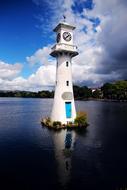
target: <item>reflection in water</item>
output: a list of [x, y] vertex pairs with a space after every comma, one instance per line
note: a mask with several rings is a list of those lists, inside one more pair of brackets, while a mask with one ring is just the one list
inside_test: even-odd
[[[127, 119], [127, 103], [106, 102], [92, 101], [76, 101], [77, 110], [87, 110], [88, 116], [88, 123], [91, 125], [85, 130], [80, 130], [76, 131], [76, 137], [74, 131], [71, 132], [63, 130], [56, 133], [40, 126], [40, 119], [50, 113], [52, 105], [52, 99], [42, 99], [6, 98], [0, 98], [0, 153], [1, 151], [0, 160], [0, 189], [11, 189], [22, 190], [26, 189], [35, 190], [49, 189], [61, 190], [65, 189], [68, 190], [73, 189], [80, 190], [84, 189], [89, 190], [93, 189], [102, 190], [108, 190], [127, 189]], [[59, 173], [59, 178], [63, 184], [63, 189], [58, 182], [58, 175], [56, 178], [56, 168]], [[71, 134], [71, 140], [66, 139], [66, 134]], [[53, 136], [54, 142], [54, 147], [52, 144], [51, 136]], [[74, 141], [76, 141], [76, 147], [74, 147]], [[54, 164], [54, 152], [56, 160]]]
[[69, 182], [71, 171], [71, 163], [72, 153], [74, 149], [75, 136], [75, 132], [74, 131], [64, 130], [59, 131], [61, 132], [57, 132], [53, 133], [54, 148], [55, 152], [55, 156], [57, 164], [58, 174], [60, 183], [64, 186], [65, 185]]

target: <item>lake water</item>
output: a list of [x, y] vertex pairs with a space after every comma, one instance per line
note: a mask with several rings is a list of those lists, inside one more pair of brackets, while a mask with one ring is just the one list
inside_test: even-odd
[[66, 190], [73, 189], [94, 190], [99, 189], [114, 190], [127, 188], [127, 103], [106, 102], [92, 101], [76, 101], [76, 107], [77, 111], [81, 110], [87, 112], [88, 116], [89, 127], [85, 130], [75, 132], [63, 130], [59, 132], [53, 132], [41, 126], [40, 122], [41, 118], [50, 114], [52, 103], [52, 99], [36, 99], [28, 98], [30, 99], [16, 98], [0, 98], [0, 190], [11, 189], [21, 190], [28, 189], [26, 190], [68, 189]]

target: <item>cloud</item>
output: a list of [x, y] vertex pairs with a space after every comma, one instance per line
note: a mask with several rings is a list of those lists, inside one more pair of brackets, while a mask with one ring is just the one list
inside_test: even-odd
[[[50, 1], [46, 1], [49, 5], [54, 13], [54, 15], [52, 18], [52, 26], [57, 24], [56, 15], [59, 19], [62, 18], [62, 14], [65, 14], [67, 18], [67, 22], [76, 25], [75, 36], [75, 43], [79, 49], [79, 55], [73, 59], [73, 77], [74, 83], [85, 85], [94, 86], [99, 86], [106, 82], [109, 82], [114, 80], [125, 79], [127, 74], [127, 33], [125, 32], [127, 29], [127, 21], [126, 23], [127, 18], [126, 14], [127, 8], [127, 4], [125, 0], [120, 1], [118, 0], [108, 0], [104, 3], [100, 0], [91, 1], [90, 10], [83, 4], [88, 2], [83, 0], [78, 1], [78, 9], [77, 6], [77, 2], [73, 0], [69, 0], [67, 1], [63, 0], [63, 6], [57, 8], [57, 0], [52, 8], [51, 4], [54, 2]], [[48, 52], [44, 59], [49, 60]], [[49, 62], [43, 61], [40, 58], [40, 62], [45, 62], [49, 65]]]
[[3, 79], [12, 79], [16, 77], [21, 71], [22, 69], [22, 65], [20, 63], [12, 64], [6, 63], [2, 61], [0, 61], [0, 78]]
[[113, 80], [113, 75], [111, 76], [109, 75], [113, 72], [116, 77], [117, 75], [116, 79], [126, 79], [127, 73], [127, 33], [125, 32], [127, 29], [127, 21], [126, 23], [127, 17], [126, 13], [127, 11], [127, 5], [126, 1], [117, 1], [119, 0], [106, 1], [105, 5], [101, 5], [103, 4], [98, 0], [96, 0], [98, 7], [97, 5], [93, 13], [95, 14], [95, 12], [101, 14], [103, 14], [103, 18], [101, 26], [102, 30], [102, 31], [98, 38], [98, 42], [103, 49], [103, 52], [101, 56], [98, 61], [97, 67], [95, 72], [99, 74], [104, 74], [110, 77], [111, 78], [108, 79]]
[[50, 65], [46, 66], [40, 66], [35, 73], [31, 75], [26, 79], [20, 76], [17, 77], [11, 80], [7, 79], [4, 79], [0, 78], [0, 90], [19, 90], [34, 91], [38, 91], [44, 89], [52, 89], [54, 85], [55, 81], [55, 73], [56, 69], [55, 65]]
[[[58, 4], [58, 7], [57, 5], [57, 1], [56, 1], [54, 6], [50, 5], [54, 2], [52, 1], [47, 1], [48, 4], [51, 8], [54, 13], [55, 13], [52, 18], [52, 26], [57, 24], [56, 16], [61, 20], [63, 14], [65, 14], [67, 18], [67, 22], [76, 25], [75, 38], [75, 44], [78, 45], [79, 49], [79, 56], [74, 59], [73, 64], [75, 65], [74, 68], [78, 69], [74, 70], [76, 69], [73, 69], [73, 74], [74, 82], [77, 83], [75, 82], [81, 83], [83, 79], [88, 78], [88, 77], [90, 70], [92, 73], [94, 66], [95, 68], [96, 60], [95, 61], [96, 57], [101, 50], [101, 48], [94, 45], [98, 34], [101, 30], [97, 25], [96, 28], [97, 32], [93, 31], [93, 26], [94, 22], [89, 19], [88, 20], [88, 15], [84, 14], [83, 10], [82, 9], [82, 13], [77, 12], [76, 14], [73, 9], [75, 5], [75, 1], [71, 0], [66, 1], [64, 0], [62, 1], [63, 7], [62, 5], [60, 9]], [[42, 61], [43, 50], [39, 50], [32, 56], [26, 59], [30, 62], [33, 63], [39, 62], [43, 64], [44, 63], [48, 64], [51, 62], [47, 61], [45, 61], [50, 59], [48, 55], [50, 50], [48, 48], [47, 54], [45, 54], [45, 60]], [[77, 71], [76, 70], [80, 70], [81, 68], [83, 72], [82, 75], [77, 75]], [[35, 2], [39, 5], [37, 6], [42, 5], [44, 1], [37, 1]], [[84, 31], [84, 27], [85, 25], [87, 29], [87, 33], [85, 32]], [[82, 0], [78, 2], [82, 4]], [[89, 17], [92, 18], [94, 17]], [[50, 29], [51, 30], [54, 28]]]
[[36, 73], [31, 75], [27, 80], [27, 81], [31, 88], [36, 88], [36, 90], [39, 89], [43, 88], [43, 86], [54, 86], [55, 80], [56, 65], [49, 65], [45, 66], [41, 66], [36, 72]]
[[[107, 0], [104, 2], [100, 0], [89, 1], [92, 4], [88, 5], [88, 1], [88, 0], [78, 0], [78, 4], [76, 0], [55, 0], [32, 0], [37, 6], [41, 6], [42, 10], [45, 11], [44, 15], [38, 15], [40, 22], [41, 29], [43, 25], [43, 32], [51, 31], [53, 36], [52, 30], [62, 18], [62, 15], [65, 14], [67, 18], [67, 22], [76, 26], [76, 30], [74, 31], [75, 43], [79, 49], [79, 55], [73, 59], [72, 64], [73, 78], [74, 84], [87, 85], [91, 87], [95, 86], [99, 86], [106, 82], [122, 79], [126, 79], [127, 73], [127, 13], [127, 0]], [[27, 57], [26, 60], [29, 64], [34, 65], [38, 65], [38, 69], [26, 79], [20, 76], [21, 66], [17, 64], [12, 65], [4, 63], [2, 67], [5, 69], [0, 69], [0, 88], [17, 89], [24, 90], [22, 89], [35, 91], [38, 90], [42, 90], [46, 86], [51, 86], [55, 84], [55, 63], [56, 61], [49, 56], [51, 46], [53, 46], [53, 43], [42, 48], [37, 50], [33, 55]], [[46, 34], [47, 38], [51, 37]], [[0, 68], [2, 64], [0, 62]], [[45, 9], [45, 5], [46, 7], [46, 12]]]
[[[126, 23], [127, 17], [126, 13], [127, 11], [127, 4], [125, 0], [121, 1], [117, 0], [111, 0], [113, 1], [108, 0], [104, 3], [100, 0], [95, 0], [94, 3], [95, 7], [91, 10], [86, 10], [85, 7], [81, 14], [80, 12], [77, 17], [76, 13], [72, 16], [77, 18], [72, 20], [78, 20], [76, 26], [77, 26], [76, 35], [76, 42], [78, 45], [80, 52], [79, 56], [75, 60], [75, 64], [77, 67], [77, 69], [73, 69], [73, 75], [75, 79], [79, 84], [93, 86], [99, 86], [106, 82], [110, 82], [121, 79], [126, 79], [127, 73], [127, 33], [125, 32], [127, 29], [127, 21]], [[93, 29], [92, 23], [88, 22], [93, 18], [99, 18], [100, 21], [96, 28], [96, 33]], [[82, 28], [85, 24], [88, 32], [83, 32]], [[75, 72], [79, 71], [79, 75]], [[80, 67], [82, 64], [82, 68]], [[87, 17], [87, 22], [86, 20]], [[81, 74], [80, 72], [81, 69]]]
[[50, 59], [51, 59], [49, 55], [49, 54], [51, 50], [51, 46], [49, 45], [46, 47], [41, 48], [43, 49], [38, 49], [33, 55], [29, 57], [30, 56], [26, 57], [27, 62], [33, 65], [36, 64], [42, 64], [46, 65], [50, 63]]

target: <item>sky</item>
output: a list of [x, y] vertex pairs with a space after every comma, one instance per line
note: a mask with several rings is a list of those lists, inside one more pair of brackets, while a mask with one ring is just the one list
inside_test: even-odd
[[99, 87], [108, 82], [112, 82], [118, 80], [127, 79], [127, 10], [127, 0], [108, 0], [104, 1], [100, 0], [35, 0], [0, 0], [0, 90], [19, 90], [36, 91], [48, 89], [53, 89], [55, 84], [56, 60], [49, 55], [52, 47], [55, 43], [56, 36], [52, 29], [60, 22], [63, 21], [63, 15], [66, 15], [66, 22], [76, 26], [74, 33], [74, 44], [78, 46], [79, 55], [72, 60], [72, 67], [73, 83], [77, 85], [92, 87]]

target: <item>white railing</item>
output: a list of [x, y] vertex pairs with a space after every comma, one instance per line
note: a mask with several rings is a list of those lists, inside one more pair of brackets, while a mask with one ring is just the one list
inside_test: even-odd
[[77, 51], [77, 46], [73, 45], [66, 44], [62, 43], [61, 43], [54, 45], [51, 49], [53, 50], [51, 51], [62, 50], [75, 51]]

